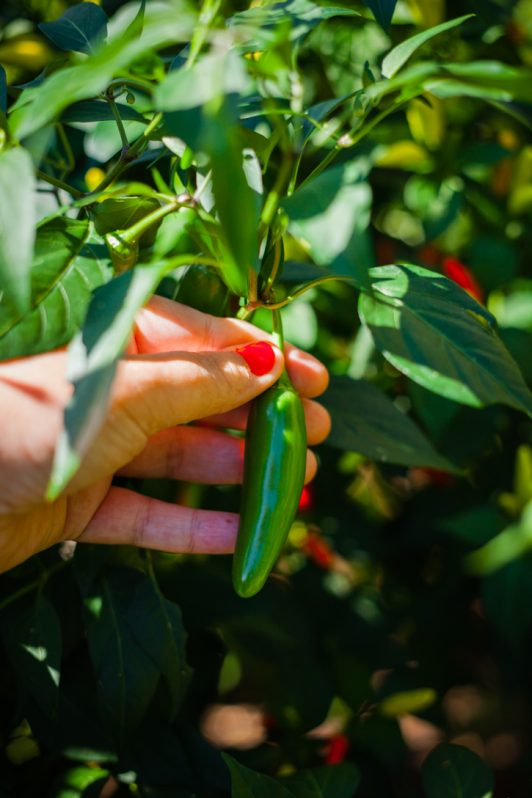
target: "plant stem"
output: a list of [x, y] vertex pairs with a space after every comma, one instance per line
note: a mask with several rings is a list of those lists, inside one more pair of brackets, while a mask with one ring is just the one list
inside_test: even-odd
[[278, 309], [273, 311], [273, 336], [274, 342], [284, 354], [284, 338], [283, 331], [281, 314]]
[[152, 119], [138, 139], [131, 145], [124, 146], [117, 162], [110, 170], [101, 182], [88, 196], [93, 196], [109, 186], [127, 167], [135, 158], [147, 145], [151, 134], [160, 123], [164, 115], [160, 111]]
[[61, 180], [57, 178], [51, 176], [40, 170], [36, 170], [36, 176], [40, 179], [46, 182], [69, 193], [73, 196], [78, 198], [82, 198], [85, 196], [84, 193]]
[[357, 282], [354, 278], [338, 275], [331, 275], [333, 276], [321, 277], [311, 281], [295, 291], [280, 302], [276, 303], [270, 303], [259, 305], [263, 308], [274, 312], [284, 307], [311, 289], [327, 282], [336, 281], [340, 281], [352, 284], [353, 286], [357, 286]]
[[309, 175], [303, 180], [299, 187], [300, 188], [323, 172], [326, 167], [334, 160], [341, 151], [352, 147], [359, 143], [369, 132], [385, 118], [399, 109], [406, 101], [400, 101], [390, 106], [374, 116], [372, 120], [365, 125], [362, 125], [358, 132], [350, 132], [344, 136], [340, 137], [339, 141], [345, 140], [347, 143], [343, 145], [338, 143], [335, 146]]
[[116, 87], [124, 86], [128, 86], [132, 88], [136, 88], [140, 90], [151, 94], [154, 87], [147, 81], [136, 78], [123, 77], [125, 78], [116, 78], [109, 82], [109, 88], [113, 89]]
[[291, 153], [286, 152], [284, 156], [274, 185], [269, 193], [264, 205], [261, 215], [261, 220], [259, 230], [259, 239], [262, 237], [273, 220], [277, 211], [284, 188], [289, 179], [292, 165], [292, 158]]
[[120, 136], [123, 148], [129, 147], [129, 143], [125, 129], [118, 109], [111, 90], [108, 89], [107, 93], [105, 94], [105, 98], [109, 105], [117, 126], [118, 131]]
[[63, 147], [64, 153], [66, 157], [66, 165], [65, 174], [69, 173], [74, 169], [75, 165], [75, 160], [71, 146], [67, 136], [65, 135], [64, 127], [61, 123], [57, 123], [57, 130]]
[[181, 202], [173, 201], [164, 206], [159, 207], [152, 212], [148, 214], [133, 225], [122, 232], [121, 230], [120, 239], [126, 243], [132, 243], [140, 238], [140, 236], [154, 224], [161, 219], [177, 210], [185, 204]]

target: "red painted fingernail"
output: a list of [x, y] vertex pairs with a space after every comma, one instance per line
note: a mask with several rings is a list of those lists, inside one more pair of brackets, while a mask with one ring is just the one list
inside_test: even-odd
[[235, 351], [244, 358], [253, 374], [259, 376], [266, 374], [272, 370], [274, 366], [276, 358], [274, 350], [272, 345], [265, 341], [259, 341], [237, 348]]

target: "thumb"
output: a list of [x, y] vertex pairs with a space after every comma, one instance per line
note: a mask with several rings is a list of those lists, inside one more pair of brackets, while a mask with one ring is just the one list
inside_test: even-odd
[[123, 360], [120, 365], [110, 410], [124, 411], [148, 436], [162, 429], [196, 420], [211, 415], [223, 413], [245, 404], [271, 386], [280, 376], [284, 364], [282, 352], [268, 341], [258, 341], [232, 350], [201, 352], [181, 352], [135, 356]]

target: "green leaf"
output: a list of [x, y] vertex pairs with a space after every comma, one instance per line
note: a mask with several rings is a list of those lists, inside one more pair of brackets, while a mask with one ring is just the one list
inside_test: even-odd
[[[119, 230], [124, 230], [130, 227], [162, 206], [156, 198], [147, 196], [127, 196], [125, 197], [112, 197], [105, 199], [94, 207], [93, 213], [95, 228], [100, 235]], [[140, 246], [150, 246], [155, 240], [157, 228], [155, 224], [140, 236], [139, 242]]]
[[515, 67], [495, 61], [486, 60], [466, 63], [447, 64], [440, 66], [441, 76], [425, 81], [425, 89], [440, 97], [469, 96], [508, 102], [516, 100], [527, 103], [532, 103], [532, 69], [524, 67]]
[[91, 658], [96, 673], [102, 712], [118, 739], [123, 740], [131, 730], [141, 722], [154, 696], [161, 678], [165, 679], [172, 695], [172, 711], [176, 710], [187, 688], [190, 675], [185, 658], [185, 633], [177, 606], [165, 600], [144, 573], [133, 569], [116, 566], [103, 571], [83, 597], [87, 621], [87, 634]]
[[447, 21], [411, 37], [395, 47], [384, 57], [381, 70], [384, 77], [389, 78], [393, 77], [404, 65], [418, 48], [436, 36], [460, 25], [465, 21], [475, 16], [474, 14], [468, 14], [452, 20]]
[[310, 770], [302, 770], [283, 781], [296, 798], [353, 798], [358, 788], [360, 777], [359, 768], [351, 763], [341, 763], [334, 766], [325, 766], [314, 768]]
[[36, 593], [30, 606], [15, 605], [4, 612], [2, 619], [2, 630], [8, 655], [11, 660], [21, 684], [21, 692], [29, 694], [37, 703], [45, 715], [52, 719], [56, 717], [58, 708], [62, 642], [59, 618], [53, 606], [42, 593]]
[[374, 256], [368, 232], [373, 194], [367, 180], [371, 166], [369, 158], [361, 158], [327, 170], [314, 179], [304, 184], [290, 197], [284, 200], [282, 205], [289, 218], [288, 230], [307, 246], [313, 259], [318, 266], [326, 266], [334, 273], [355, 278], [359, 284], [368, 284], [368, 268], [374, 265]]
[[[209, 155], [212, 172], [212, 184], [217, 213], [224, 233], [225, 254], [219, 267], [228, 286], [236, 295], [247, 296], [248, 269], [259, 270], [257, 233], [260, 205], [257, 201], [257, 193], [250, 187], [244, 168], [243, 143], [236, 122], [236, 106], [239, 99], [250, 91], [251, 84], [241, 57], [234, 51], [212, 53], [203, 58], [191, 69], [181, 69], [171, 72], [155, 93], [156, 107], [164, 111], [167, 128], [190, 146]], [[250, 175], [249, 164], [245, 165]]]
[[525, 507], [519, 520], [515, 523], [509, 525], [481, 547], [470, 554], [465, 559], [464, 564], [468, 572], [477, 575], [483, 575], [491, 573], [521, 557], [532, 549], [532, 499]]
[[100, 46], [107, 36], [107, 16], [101, 7], [91, 2], [83, 2], [66, 10], [60, 18], [51, 22], [40, 23], [38, 27], [59, 49], [91, 54]]
[[259, 268], [258, 253], [258, 235], [259, 215], [254, 193], [248, 184], [243, 165], [243, 150], [236, 127], [231, 125], [224, 112], [211, 116], [206, 127], [204, 145], [210, 157], [213, 191], [216, 203], [216, 208], [225, 237], [230, 260], [226, 259], [219, 265], [229, 288], [235, 293], [241, 296], [247, 296], [248, 272], [251, 268], [257, 272]]
[[140, 0], [139, 7], [137, 13], [129, 25], [125, 33], [127, 38], [132, 38], [141, 36], [144, 24], [146, 4], [146, 0]]
[[165, 273], [167, 266], [161, 263], [155, 263], [126, 272], [95, 291], [82, 330], [70, 344], [67, 371], [67, 378], [73, 383], [74, 391], [65, 411], [64, 427], [57, 444], [53, 466], [47, 493], [49, 500], [57, 497], [77, 470], [85, 452], [104, 421], [109, 395], [118, 361], [124, 350], [133, 326], [136, 314], [152, 294]]
[[91, 234], [88, 222], [59, 218], [38, 228], [31, 277], [31, 312], [24, 315], [13, 313], [7, 303], [0, 301], [0, 359], [7, 359], [51, 350], [67, 343], [81, 326], [89, 303], [92, 291], [112, 276], [107, 252], [101, 240]]
[[256, 772], [246, 767], [227, 754], [223, 753], [221, 754], [230, 771], [232, 789], [231, 794], [232, 798], [296, 798], [295, 794], [282, 785], [280, 782], [268, 776]]
[[[61, 774], [60, 782], [57, 790], [54, 794], [54, 798], [87, 798], [98, 795], [108, 780], [110, 774], [108, 770], [92, 766], [89, 767], [85, 766], [80, 766], [72, 768]], [[87, 789], [91, 787], [94, 789], [89, 792]]]
[[456, 284], [441, 275], [416, 266], [401, 264], [371, 269], [373, 294], [360, 296], [359, 311], [362, 320], [370, 329], [376, 346], [390, 363], [415, 382], [434, 392], [460, 403], [478, 407], [500, 402], [532, 414], [532, 396], [516, 364], [495, 332], [493, 317]]
[[374, 460], [410, 466], [422, 466], [451, 471], [456, 470], [448, 460], [438, 453], [416, 424], [406, 415], [398, 409], [389, 397], [373, 385], [365, 381], [342, 377], [333, 379], [329, 388], [323, 398], [323, 402], [331, 414], [332, 429], [326, 443], [345, 450], [358, 452]]
[[204, 107], [208, 104], [219, 104], [224, 97], [237, 99], [250, 93], [252, 89], [252, 83], [240, 56], [235, 51], [210, 52], [189, 69], [182, 68], [170, 71], [164, 80], [155, 88], [154, 97], [157, 110], [172, 112]]
[[[85, 100], [73, 104], [68, 107], [61, 116], [61, 122], [66, 123], [86, 123], [102, 121], [114, 121], [114, 117], [109, 104], [102, 100]], [[145, 124], [148, 122], [134, 107], [120, 102], [117, 106], [122, 120], [136, 121]]]
[[424, 762], [422, 769], [422, 777], [426, 798], [492, 798], [494, 785], [493, 775], [481, 758], [465, 747], [453, 744], [441, 744], [432, 751]]
[[242, 42], [246, 51], [265, 50], [274, 44], [277, 38], [279, 28], [289, 28], [289, 41], [294, 42], [299, 42], [304, 38], [321, 22], [335, 16], [359, 16], [358, 12], [344, 7], [320, 6], [308, 0], [285, 0], [285, 2], [279, 2], [247, 9], [234, 15], [227, 23], [237, 32], [239, 42]]
[[[165, 125], [171, 133], [187, 143], [194, 150], [202, 150], [205, 145], [206, 125], [221, 112], [226, 116], [225, 122], [234, 124], [238, 117], [238, 103], [252, 92], [253, 85], [241, 56], [233, 50], [210, 53], [205, 56], [189, 69], [182, 68], [171, 71], [154, 92], [155, 108], [165, 113]], [[207, 129], [207, 138], [211, 139], [211, 133]]]
[[33, 165], [29, 153], [24, 149], [17, 147], [0, 152], [0, 284], [1, 298], [13, 305], [18, 312], [23, 313], [28, 310], [30, 298], [30, 271], [35, 235], [35, 199], [36, 195]]
[[397, 0], [363, 0], [364, 4], [371, 10], [375, 18], [386, 33], [390, 28]]
[[126, 35], [105, 45], [82, 62], [57, 71], [37, 87], [31, 87], [24, 90], [15, 105], [10, 118], [10, 125], [13, 135], [21, 139], [40, 129], [52, 121], [66, 108], [75, 102], [92, 98], [104, 91], [111, 78], [134, 61], [154, 49], [175, 44], [189, 37], [194, 21], [194, 17], [189, 6], [176, 0], [170, 4], [165, 3], [147, 7], [142, 35], [133, 37]]

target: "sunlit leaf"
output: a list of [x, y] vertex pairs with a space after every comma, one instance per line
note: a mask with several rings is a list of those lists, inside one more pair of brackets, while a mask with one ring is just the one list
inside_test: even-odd
[[530, 414], [532, 410], [532, 397], [516, 364], [495, 331], [493, 317], [455, 283], [440, 275], [420, 267], [405, 264], [375, 268], [371, 271], [373, 293], [360, 296], [359, 309], [362, 320], [370, 329], [377, 347], [389, 362], [415, 382], [454, 401], [478, 407], [498, 402], [508, 404]]
[[405, 40], [395, 47], [387, 54], [383, 60], [381, 70], [384, 77], [389, 78], [393, 77], [404, 65], [418, 48], [436, 36], [460, 25], [467, 20], [473, 17], [475, 14], [468, 14], [456, 19], [450, 20], [424, 31]]
[[313, 28], [321, 22], [336, 16], [346, 16], [359, 15], [359, 13], [346, 7], [320, 6], [308, 0], [284, 0], [284, 2], [278, 2], [265, 5], [254, 6], [236, 14], [229, 21], [230, 26], [236, 30], [246, 50], [251, 51], [263, 50], [274, 42], [279, 29], [288, 29], [289, 39], [294, 42], [298, 42], [308, 35]]
[[103, 91], [112, 77], [138, 58], [156, 48], [173, 44], [189, 36], [195, 18], [188, 5], [176, 2], [150, 5], [146, 11], [142, 35], [137, 37], [125, 36], [102, 47], [84, 61], [60, 70], [49, 77], [39, 86], [25, 89], [20, 96], [10, 117], [11, 131], [19, 138], [23, 138], [40, 129], [53, 120], [72, 103], [93, 98]]
[[28, 151], [18, 147], [0, 152], [0, 298], [12, 305], [17, 312], [22, 313], [28, 311], [30, 300], [30, 271], [35, 235], [35, 181], [32, 161]]
[[353, 277], [361, 284], [367, 283], [368, 268], [374, 265], [374, 257], [368, 230], [371, 210], [372, 192], [367, 180], [371, 164], [369, 158], [362, 158], [331, 168], [305, 183], [281, 204], [289, 219], [288, 229], [309, 251], [317, 266], [326, 266], [334, 273]]
[[47, 492], [49, 498], [56, 498], [76, 471], [84, 454], [104, 421], [110, 392], [118, 360], [123, 353], [132, 329], [136, 313], [152, 294], [166, 271], [166, 266], [159, 262], [129, 270], [95, 291], [82, 330], [70, 344], [67, 377], [73, 383], [74, 391], [65, 411], [64, 428], [57, 443], [54, 462]]
[[90, 234], [88, 222], [59, 218], [39, 228], [36, 239], [31, 278], [31, 312], [24, 314], [13, 313], [7, 303], [0, 301], [0, 360], [51, 350], [68, 342], [78, 330], [83, 320], [89, 303], [92, 290], [109, 279], [111, 272], [108, 255], [102, 240]]

